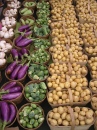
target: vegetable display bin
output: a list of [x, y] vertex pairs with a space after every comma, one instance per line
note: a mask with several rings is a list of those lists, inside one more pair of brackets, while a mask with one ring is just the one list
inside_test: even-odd
[[[36, 102], [32, 102], [26, 98], [24, 89], [25, 89], [24, 87], [23, 92], [24, 96], [27, 102], [30, 102], [36, 104], [40, 104], [45, 100], [47, 96], [48, 90], [47, 91], [45, 95], [45, 98], [43, 100]], [[25, 87], [29, 85], [30, 84], [34, 84], [33, 81], [28, 82], [25, 86]], [[38, 82], [38, 84], [39, 84], [39, 83]]]
[[[8, 44], [9, 42], [12, 47], [13, 49], [13, 42], [9, 39], [1, 39], [7, 42]], [[10, 50], [11, 51], [10, 49], [7, 53], [6, 51], [6, 54], [10, 54]]]
[[[48, 102], [52, 108], [54, 108], [60, 106], [85, 106], [91, 101], [92, 93], [90, 90], [91, 93], [90, 96], [91, 96], [89, 100], [87, 101], [79, 102], [81, 101], [77, 102], [73, 102], [73, 95], [71, 89], [66, 89], [68, 90], [64, 89], [61, 91], [68, 91], [69, 97], [70, 102], [69, 103], [59, 104], [52, 104]], [[48, 101], [48, 97], [49, 93], [53, 91], [54, 90], [52, 90], [48, 92], [47, 99]]]
[[15, 80], [11, 79], [6, 73], [6, 72], [5, 70], [5, 75], [8, 80], [10, 81], [14, 81], [18, 82], [16, 81], [23, 83], [24, 82], [27, 75], [27, 73], [25, 74], [23, 78]]
[[[92, 99], [91, 102], [91, 107], [93, 110], [97, 110], [97, 107], [92, 103]], [[97, 98], [97, 94], [94, 94], [92, 97], [92, 98], [95, 97]]]
[[[22, 90], [21, 95], [18, 97], [12, 100], [9, 100], [12, 102], [16, 104], [20, 104], [22, 102], [23, 98], [23, 89], [24, 87], [22, 83], [18, 82], [17, 83], [16, 81], [17, 85], [21, 86]], [[6, 84], [13, 82], [11, 81], [10, 81], [6, 83], [1, 87], [1, 91], [3, 89], [5, 85], [8, 85]]]
[[34, 20], [35, 23], [35, 18], [32, 16], [24, 16], [22, 17], [21, 17], [20, 21], [21, 25], [23, 25], [21, 21], [22, 18], [24, 21], [28, 19], [26, 18]]
[[[28, 76], [32, 83], [39, 83], [44, 81], [49, 77], [49, 73], [47, 76], [47, 77], [42, 80], [33, 79], [29, 74], [28, 72]], [[41, 65], [42, 64], [34, 63], [37, 65]], [[47, 66], [45, 65], [44, 65], [47, 69], [48, 70]]]
[[[23, 2], [23, 6], [30, 9], [35, 9], [36, 5], [36, 1], [34, 0], [26, 0]], [[25, 6], [26, 1], [27, 2], [35, 2], [35, 5], [30, 7]]]
[[[19, 47], [15, 45], [16, 38], [14, 38], [13, 41], [13, 45], [16, 49], [20, 51], [22, 47]], [[25, 48], [29, 50], [30, 48], [30, 43], [29, 45], [24, 47]]]
[[[49, 112], [47, 115], [47, 119], [46, 117], [47, 121], [48, 126], [49, 124], [50, 130], [87, 130], [94, 124], [94, 120], [90, 125], [76, 126], [75, 123], [75, 121], [73, 109], [69, 106], [68, 105], [68, 109], [70, 113], [71, 118], [72, 122], [71, 120], [72, 124], [72, 126], [53, 126], [49, 123], [48, 118]], [[50, 112], [53, 110], [49, 111]]]
[[[3, 12], [3, 16], [5, 16], [5, 12], [8, 10], [13, 9], [9, 7], [8, 7], [4, 9]], [[13, 17], [17, 19], [17, 15], [18, 11], [15, 15], [9, 17]]]
[[[24, 105], [19, 109], [19, 110], [17, 114], [17, 120], [20, 126], [25, 130], [37, 130], [43, 123], [43, 122], [36, 128], [31, 128], [33, 129], [23, 127], [20, 123], [19, 118], [19, 114], [22, 110], [23, 108], [30, 105], [32, 103], [28, 103]], [[44, 118], [45, 117], [44, 112], [42, 108], [42, 107], [37, 104], [37, 106], [41, 108]]]
[[[16, 116], [13, 121], [14, 122], [12, 122], [5, 127], [5, 129], [6, 130], [6, 128], [9, 128], [10, 127], [15, 123], [18, 111], [18, 108], [17, 107], [13, 102], [9, 101], [4, 101], [15, 106], [16, 110]], [[0, 102], [1, 102], [1, 101], [0, 100]]]
[[34, 10], [32, 9], [31, 8], [32, 14], [28, 15], [30, 14], [26, 15], [21, 14], [21, 12], [23, 9], [22, 7], [19, 11], [20, 15], [23, 16], [32, 16], [34, 14]]
[[93, 90], [90, 85], [91, 82], [93, 81], [97, 81], [97, 79], [94, 79], [90, 81], [89, 86], [89, 87], [93, 94], [97, 94], [97, 90]]

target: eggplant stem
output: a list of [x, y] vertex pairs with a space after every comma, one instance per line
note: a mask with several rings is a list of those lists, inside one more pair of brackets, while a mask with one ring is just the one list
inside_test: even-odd
[[9, 92], [7, 91], [1, 91], [0, 94], [7, 94]]
[[3, 124], [2, 129], [0, 130], [5, 130], [5, 128], [7, 124], [8, 123], [4, 121]]

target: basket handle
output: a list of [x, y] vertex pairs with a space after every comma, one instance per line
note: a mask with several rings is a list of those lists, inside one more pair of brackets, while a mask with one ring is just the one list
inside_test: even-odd
[[73, 104], [73, 97], [71, 89], [69, 87], [68, 91], [69, 95], [70, 103], [71, 107]]
[[65, 23], [64, 19], [63, 21], [63, 29], [65, 36], [66, 34]]
[[67, 74], [66, 77], [67, 82], [71, 81], [70, 80], [70, 78]]
[[70, 45], [66, 44], [66, 50], [69, 51], [69, 46]]
[[73, 56], [71, 52], [70, 53], [70, 62], [72, 62]]
[[70, 106], [67, 106], [69, 110], [72, 122], [71, 130], [74, 130], [75, 126], [75, 120], [73, 110]]
[[69, 74], [71, 74], [72, 68], [71, 64], [70, 63], [69, 61], [68, 66], [69, 70]]
[[95, 25], [94, 26], [93, 28], [95, 36], [97, 39], [97, 33]]
[[90, 13], [90, 0], [88, 0], [88, 10]]
[[67, 36], [68, 42], [69, 47], [70, 45], [70, 38], [71, 37]]

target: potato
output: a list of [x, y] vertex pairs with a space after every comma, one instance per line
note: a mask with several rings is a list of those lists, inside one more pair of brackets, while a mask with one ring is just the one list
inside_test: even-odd
[[97, 90], [97, 81], [95, 80], [91, 80], [89, 84], [89, 85], [92, 90], [92, 91], [96, 92]]
[[[61, 106], [63, 107], [58, 106], [60, 107], [54, 108], [48, 113], [51, 115], [48, 115], [48, 120], [51, 125], [56, 125], [61, 126], [59, 125], [64, 126], [71, 126], [72, 124], [72, 119], [71, 121], [72, 115], [71, 117], [70, 112], [68, 108], [69, 107], [63, 106], [65, 107]], [[93, 110], [86, 107], [74, 107], [72, 108], [73, 110], [75, 122], [75, 125], [78, 126], [91, 125], [93, 122], [95, 118], [94, 117], [93, 118], [94, 114]], [[61, 108], [62, 110], [61, 114], [58, 113], [58, 112]], [[52, 116], [51, 112], [52, 113], [53, 111], [55, 116], [52, 117], [51, 114]], [[57, 110], [59, 110], [54, 112], [55, 108]], [[55, 122], [54, 123], [54, 124], [51, 123]], [[64, 113], [63, 111], [64, 109]]]

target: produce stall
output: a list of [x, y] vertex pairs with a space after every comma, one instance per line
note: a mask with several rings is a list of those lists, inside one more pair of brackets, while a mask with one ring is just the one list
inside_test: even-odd
[[97, 62], [97, 4], [96, 0], [28, 0], [6, 0], [4, 1], [0, 1], [1, 10], [0, 21], [0, 130], [7, 130], [7, 128], [16, 127], [18, 126], [20, 130], [46, 130], [97, 130]]

